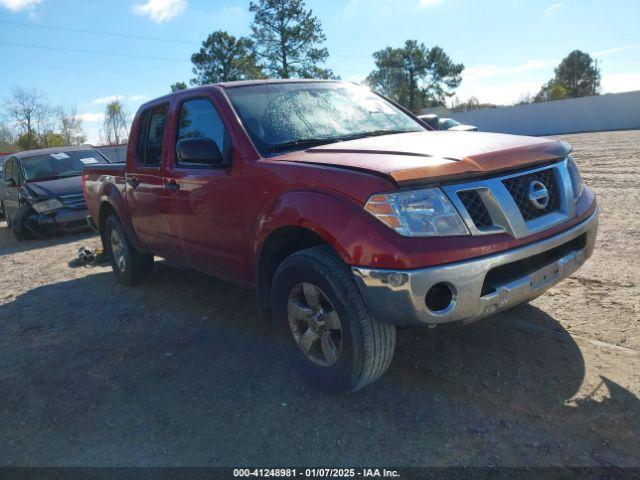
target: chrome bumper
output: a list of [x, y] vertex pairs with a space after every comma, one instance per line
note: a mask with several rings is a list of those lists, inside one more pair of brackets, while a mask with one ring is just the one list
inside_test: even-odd
[[[596, 238], [598, 219], [598, 209], [589, 218], [577, 225], [554, 236], [525, 246], [488, 256], [461, 262], [415, 270], [394, 271], [353, 267], [352, 271], [371, 315], [379, 322], [403, 325], [433, 325], [457, 321], [471, 322], [535, 298], [551, 287], [575, 272], [592, 254]], [[493, 269], [541, 254], [562, 246], [585, 234], [585, 241], [581, 248], [570, 251], [560, 258], [520, 277], [495, 286], [490, 293], [482, 294], [486, 276]], [[425, 298], [428, 292], [434, 285], [444, 283], [451, 290], [452, 298], [447, 307], [434, 312], [427, 307]]]

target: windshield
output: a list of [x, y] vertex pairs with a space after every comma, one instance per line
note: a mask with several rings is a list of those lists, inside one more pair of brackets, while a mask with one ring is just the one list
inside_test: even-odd
[[0, 172], [2, 172], [4, 167], [4, 163], [5, 163], [7, 157], [5, 156], [0, 156]]
[[227, 90], [229, 98], [255, 145], [263, 156], [273, 155], [284, 151], [306, 148], [311, 146], [370, 136], [426, 130], [420, 124], [390, 103], [366, 88], [348, 83], [301, 83], [279, 83], [254, 85], [231, 88]]
[[101, 155], [97, 152], [92, 150], [83, 150], [81, 151], [63, 152], [24, 158], [21, 161], [27, 181], [53, 179], [80, 175], [82, 171], [83, 166], [95, 163], [104, 163], [105, 161]]

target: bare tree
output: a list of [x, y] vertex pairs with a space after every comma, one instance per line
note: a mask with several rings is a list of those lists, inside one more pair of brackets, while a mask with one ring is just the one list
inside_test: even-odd
[[15, 136], [13, 132], [9, 126], [4, 123], [0, 121], [0, 150], [5, 151], [9, 149], [14, 146], [15, 140]]
[[113, 145], [127, 142], [130, 123], [129, 116], [123, 105], [119, 100], [116, 100], [106, 105], [105, 113], [105, 117], [103, 125], [103, 139], [106, 144]]
[[59, 124], [59, 132], [63, 139], [66, 145], [79, 145], [85, 143], [86, 137], [82, 125], [82, 121], [79, 117], [75, 108], [72, 108], [66, 112], [63, 108], [58, 108]]
[[518, 99], [514, 104], [515, 105], [524, 105], [529, 104], [534, 102], [534, 98], [530, 92], [525, 92], [520, 95]]
[[45, 124], [51, 111], [45, 95], [34, 89], [28, 90], [21, 88], [14, 88], [11, 96], [5, 103], [5, 108], [10, 119], [18, 127], [18, 142], [22, 148], [30, 149], [38, 147], [40, 142], [39, 135], [45, 129]]
[[40, 113], [36, 120], [37, 148], [45, 148], [61, 146], [64, 145], [60, 136], [57, 132], [59, 125], [59, 120], [56, 114], [57, 114], [58, 109], [47, 103], [43, 103], [41, 112]]

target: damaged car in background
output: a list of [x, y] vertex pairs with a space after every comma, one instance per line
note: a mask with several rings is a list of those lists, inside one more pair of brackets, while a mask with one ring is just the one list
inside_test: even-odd
[[52, 234], [78, 230], [89, 227], [86, 222], [87, 209], [82, 190], [80, 175], [84, 166], [97, 163], [109, 163], [107, 159], [93, 148], [83, 147], [60, 147], [48, 149], [27, 151], [13, 154], [6, 159], [2, 175], [3, 184], [0, 206], [5, 214], [7, 225], [18, 240], [30, 239], [45, 234]]

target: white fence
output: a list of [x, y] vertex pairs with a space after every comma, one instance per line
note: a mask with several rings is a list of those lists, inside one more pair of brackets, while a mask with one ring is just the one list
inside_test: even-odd
[[476, 125], [483, 131], [530, 135], [546, 135], [585, 132], [633, 129], [640, 129], [640, 91], [628, 92], [540, 103], [456, 113], [450, 113], [451, 117], [462, 123]]

